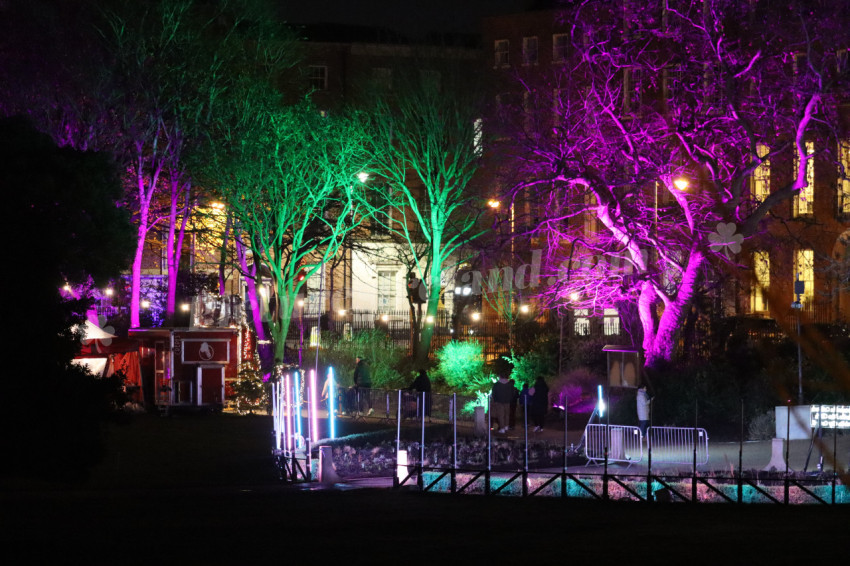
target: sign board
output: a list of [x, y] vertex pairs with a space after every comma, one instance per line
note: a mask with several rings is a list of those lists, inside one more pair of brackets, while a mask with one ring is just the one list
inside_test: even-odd
[[811, 428], [816, 429], [819, 425], [821, 428], [836, 429], [850, 429], [850, 406], [820, 405], [811, 405]]
[[614, 387], [623, 387], [638, 388], [640, 380], [640, 368], [641, 360], [639, 351], [629, 347], [615, 346], [604, 346], [603, 351], [607, 352], [608, 364], [608, 374], [609, 386]]
[[226, 363], [230, 361], [229, 348], [229, 340], [215, 339], [184, 339], [183, 342], [181, 362], [186, 363]]

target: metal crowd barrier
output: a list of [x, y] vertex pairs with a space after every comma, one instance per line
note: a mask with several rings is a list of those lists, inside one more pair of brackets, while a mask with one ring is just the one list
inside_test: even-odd
[[708, 447], [708, 436], [706, 430], [701, 428], [669, 427], [661, 427], [651, 426], [648, 433], [649, 442], [652, 452], [652, 460], [659, 463], [692, 464], [696, 457], [696, 465], [703, 465], [707, 463], [709, 458]]
[[588, 424], [585, 430], [584, 447], [585, 456], [589, 463], [597, 463], [606, 460], [606, 448], [607, 450], [607, 462], [613, 462], [636, 463], [642, 461], [643, 453], [642, 438], [638, 427], [629, 426], [598, 424]]

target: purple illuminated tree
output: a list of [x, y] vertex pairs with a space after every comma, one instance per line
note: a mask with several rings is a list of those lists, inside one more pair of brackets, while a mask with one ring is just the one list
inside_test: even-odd
[[[685, 0], [656, 3], [587, 1], [565, 9], [561, 22], [571, 41], [561, 63], [550, 72], [533, 75], [517, 71], [522, 98], [502, 100], [501, 121], [511, 125], [503, 150], [510, 155], [514, 190], [538, 202], [544, 219], [537, 230], [546, 254], [542, 275], [552, 283], [541, 292], [549, 302], [597, 312], [616, 307], [624, 318], [640, 320], [633, 341], [643, 349], [648, 367], [673, 358], [679, 331], [695, 297], [716, 281], [725, 266], [734, 272], [741, 241], [762, 231], [767, 216], [795, 197], [805, 205], [809, 140], [820, 140], [819, 147], [834, 147], [843, 136], [837, 102], [847, 97], [847, 63], [833, 46], [847, 44], [846, 12], [841, 2], [826, 0], [778, 7], [726, 0]], [[753, 194], [751, 181], [762, 163], [797, 163], [788, 178], [777, 176], [768, 194]]]
[[274, 24], [275, 19], [263, 10], [266, 4], [261, 1], [210, 3], [193, 0], [164, 0], [156, 3], [112, 2], [105, 10], [101, 32], [114, 57], [113, 67], [120, 103], [117, 112], [122, 122], [120, 130], [131, 189], [128, 201], [134, 213], [137, 226], [137, 247], [131, 271], [130, 327], [138, 327], [141, 271], [146, 242], [158, 225], [164, 225], [164, 243], [167, 271], [166, 317], [173, 317], [175, 309], [176, 283], [186, 224], [196, 202], [197, 171], [204, 167], [211, 149], [209, 132], [226, 108], [235, 84], [258, 74], [265, 74], [267, 78], [288, 65], [291, 37]]

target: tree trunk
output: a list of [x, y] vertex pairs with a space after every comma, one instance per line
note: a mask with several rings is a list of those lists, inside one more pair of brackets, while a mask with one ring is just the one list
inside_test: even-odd
[[[421, 366], [426, 365], [428, 360], [433, 336], [437, 318], [436, 317], [439, 305], [439, 301], [441, 292], [440, 279], [440, 267], [436, 262], [432, 262], [430, 285], [426, 313], [423, 321], [420, 321], [422, 327], [416, 358], [416, 362]], [[434, 322], [428, 324], [429, 316]]]

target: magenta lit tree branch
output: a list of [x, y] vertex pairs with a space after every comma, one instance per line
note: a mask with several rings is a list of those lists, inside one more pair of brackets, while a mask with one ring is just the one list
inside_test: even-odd
[[[836, 45], [847, 45], [847, 27], [836, 24], [832, 15], [840, 12], [842, 2], [818, 1], [818, 10], [802, 11], [803, 4], [771, 8], [766, 2], [746, 3], [722, 0], [663, 2], [626, 2], [626, 7], [592, 0], [565, 10], [561, 17], [572, 42], [562, 65], [542, 74], [515, 73], [521, 96], [502, 99], [501, 116], [508, 140], [500, 148], [510, 157], [508, 173], [516, 193], [535, 200], [544, 214], [536, 233], [546, 242], [542, 276], [553, 283], [541, 293], [549, 302], [599, 313], [606, 308], [618, 308], [622, 317], [635, 316], [640, 322], [635, 344], [642, 347], [648, 367], [673, 358], [679, 331], [694, 299], [727, 267], [738, 268], [742, 241], [761, 233], [768, 215], [808, 196], [807, 167], [813, 156], [806, 144], [832, 149], [845, 135], [837, 108], [847, 96], [847, 67]], [[767, 162], [795, 164], [784, 179], [778, 175], [768, 195], [753, 194], [751, 181], [760, 164]], [[835, 159], [828, 149], [821, 149], [820, 158]]]

